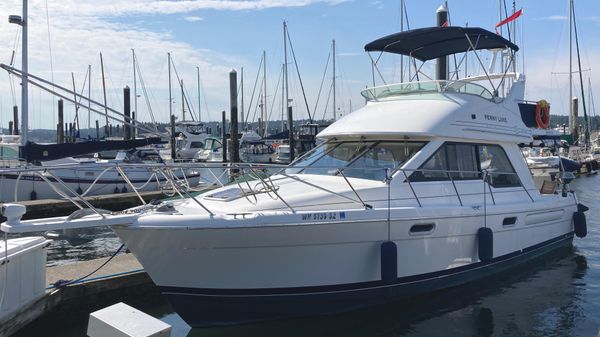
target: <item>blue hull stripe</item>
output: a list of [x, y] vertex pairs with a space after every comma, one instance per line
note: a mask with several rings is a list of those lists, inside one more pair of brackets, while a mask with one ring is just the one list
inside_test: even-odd
[[447, 270], [399, 278], [391, 282], [380, 281], [308, 287], [253, 289], [210, 289], [158, 286], [175, 309], [188, 324], [194, 327], [200, 327], [228, 325], [313, 315], [339, 313], [408, 298], [474, 281], [506, 270], [544, 254], [563, 245], [571, 244], [574, 232], [571, 232], [524, 249], [495, 258], [487, 263], [479, 262]]

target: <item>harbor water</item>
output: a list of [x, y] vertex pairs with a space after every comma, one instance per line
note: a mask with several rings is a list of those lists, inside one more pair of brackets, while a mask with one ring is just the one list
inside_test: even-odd
[[[156, 290], [141, 298], [129, 299], [125, 302], [173, 326], [172, 337], [221, 336], [579, 336], [597, 336], [600, 328], [600, 250], [597, 245], [600, 240], [600, 175], [577, 178], [571, 185], [577, 191], [580, 202], [591, 208], [586, 214], [588, 222], [588, 235], [585, 239], [575, 238], [573, 247], [562, 249], [532, 263], [486, 280], [407, 301], [345, 314], [280, 321], [234, 327], [198, 329], [191, 329], [172, 309]], [[44, 336], [85, 337], [89, 312], [122, 301], [118, 298], [104, 298], [99, 300], [96, 307], [74, 312], [54, 312], [39, 319], [19, 332], [16, 336]], [[87, 234], [91, 240], [74, 248], [59, 240], [49, 249], [49, 264], [53, 265], [109, 255], [119, 247], [120, 243], [108, 230], [96, 230]]]

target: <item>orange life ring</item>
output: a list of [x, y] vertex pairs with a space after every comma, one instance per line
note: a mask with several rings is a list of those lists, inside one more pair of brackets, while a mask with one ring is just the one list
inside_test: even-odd
[[539, 128], [546, 129], [550, 127], [550, 104], [545, 100], [541, 100], [536, 103], [535, 117], [536, 123]]

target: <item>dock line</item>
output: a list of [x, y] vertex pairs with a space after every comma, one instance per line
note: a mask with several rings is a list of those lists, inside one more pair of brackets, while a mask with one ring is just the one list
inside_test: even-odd
[[110, 258], [97, 268], [91, 272], [84, 276], [78, 279], [72, 280], [59, 280], [55, 282], [52, 284], [53, 288], [62, 288], [72, 284], [79, 283], [83, 281], [88, 277], [92, 275], [98, 271], [102, 268], [116, 256], [122, 249], [125, 245], [126, 244], [121, 244], [121, 246], [114, 252]]

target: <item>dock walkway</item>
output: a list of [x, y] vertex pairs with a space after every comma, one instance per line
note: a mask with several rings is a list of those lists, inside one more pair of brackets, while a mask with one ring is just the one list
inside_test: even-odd
[[93, 307], [99, 298], [108, 294], [123, 297], [140, 295], [154, 287], [154, 285], [137, 260], [132, 254], [117, 255], [107, 264], [95, 274], [91, 275], [88, 279], [60, 288], [54, 288], [52, 284], [60, 280], [76, 280], [96, 269], [106, 261], [109, 257], [56, 266], [47, 268], [46, 277], [48, 288], [45, 295], [41, 298], [0, 321], [0, 337], [10, 336], [39, 317], [54, 310], [76, 310], [83, 307]]

